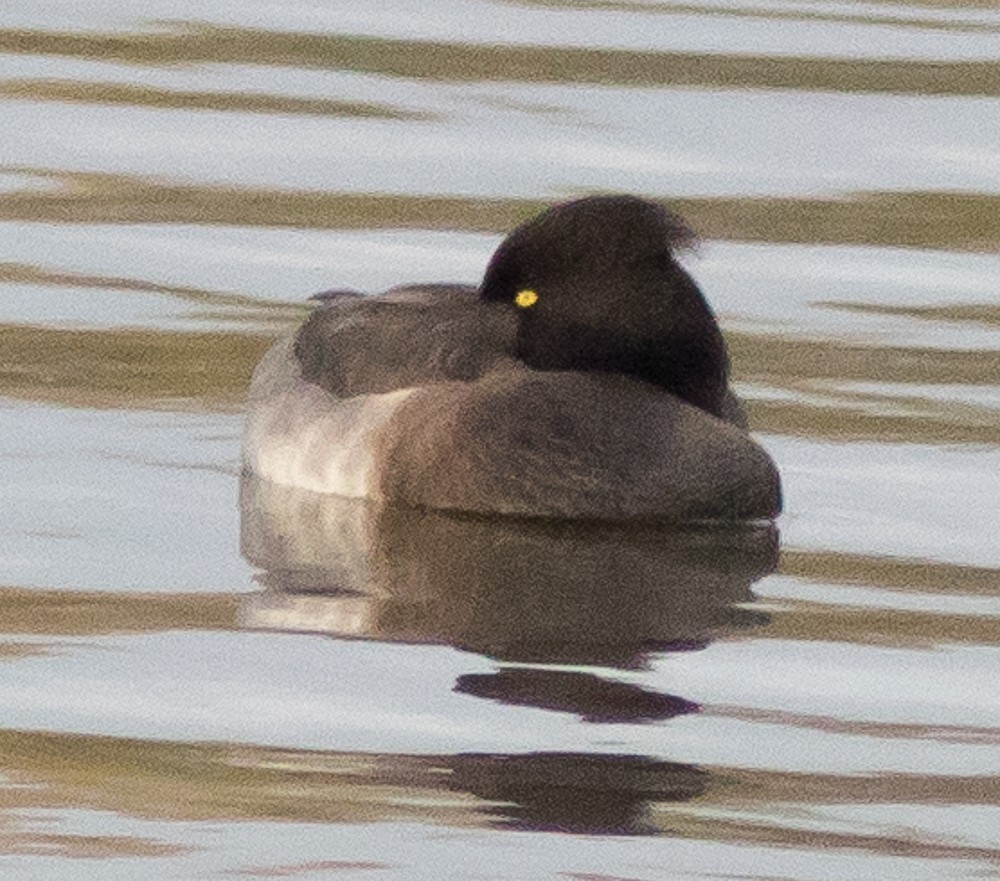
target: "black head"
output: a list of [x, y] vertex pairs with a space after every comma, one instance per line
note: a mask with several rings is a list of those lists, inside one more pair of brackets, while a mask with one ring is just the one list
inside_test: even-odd
[[515, 229], [493, 254], [479, 292], [486, 301], [507, 305], [519, 313], [517, 356], [535, 369], [586, 370], [626, 373], [657, 384], [718, 416], [726, 390], [728, 366], [726, 351], [716, 320], [696, 284], [674, 258], [674, 250], [694, 241], [694, 235], [681, 219], [658, 204], [631, 196], [597, 196], [557, 205]]

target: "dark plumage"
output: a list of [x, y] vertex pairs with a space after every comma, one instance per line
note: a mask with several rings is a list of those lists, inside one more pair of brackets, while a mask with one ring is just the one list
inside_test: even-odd
[[556, 206], [514, 230], [494, 253], [479, 289], [456, 285], [406, 286], [367, 298], [345, 291], [329, 292], [292, 340], [269, 354], [255, 376], [244, 446], [246, 466], [263, 477], [321, 491], [487, 513], [594, 518], [653, 517], [674, 519], [772, 517], [780, 510], [780, 484], [772, 460], [745, 434], [741, 408], [728, 386], [728, 357], [718, 324], [697, 285], [674, 258], [674, 250], [693, 241], [682, 220], [655, 203], [628, 196], [598, 196]]

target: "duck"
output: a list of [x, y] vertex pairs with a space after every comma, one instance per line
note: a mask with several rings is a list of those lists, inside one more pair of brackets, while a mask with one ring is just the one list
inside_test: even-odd
[[470, 515], [604, 521], [774, 520], [782, 509], [781, 481], [775, 462], [749, 434], [744, 408], [730, 386], [728, 353], [719, 324], [704, 295], [677, 257], [697, 240], [684, 219], [658, 202], [632, 195], [595, 195], [555, 204], [513, 229], [493, 252], [480, 284], [403, 284], [376, 295], [334, 289], [319, 296], [304, 323], [268, 350], [251, 378], [242, 443], [243, 471], [260, 479], [315, 493]]

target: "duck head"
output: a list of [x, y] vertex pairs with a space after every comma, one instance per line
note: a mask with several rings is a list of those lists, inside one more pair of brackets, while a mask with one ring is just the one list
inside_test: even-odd
[[727, 389], [729, 357], [715, 317], [696, 284], [674, 258], [675, 249], [691, 243], [695, 236], [680, 218], [658, 204], [632, 196], [591, 196], [553, 207], [513, 230], [493, 254], [480, 288], [482, 299], [517, 312], [516, 355], [530, 367], [542, 370], [588, 370], [627, 374], [654, 383], [712, 414], [720, 416]]

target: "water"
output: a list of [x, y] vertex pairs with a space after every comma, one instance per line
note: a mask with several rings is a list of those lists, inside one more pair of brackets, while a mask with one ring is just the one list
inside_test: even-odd
[[[1000, 876], [1000, 549], [995, 530], [1000, 464], [999, 150], [1000, 16], [989, 2], [547, 2], [237, 3], [149, 2], [47, 0], [0, 10], [0, 435], [0, 869], [12, 879], [351, 877], [489, 879], [605, 878], [974, 879]], [[490, 523], [390, 512], [238, 484], [240, 408], [250, 370], [276, 334], [300, 320], [307, 295], [335, 285], [375, 291], [401, 281], [476, 281], [503, 232], [550, 200], [606, 189], [670, 199], [706, 239], [686, 261], [721, 316], [753, 428], [784, 474], [787, 508], [775, 533]]]

